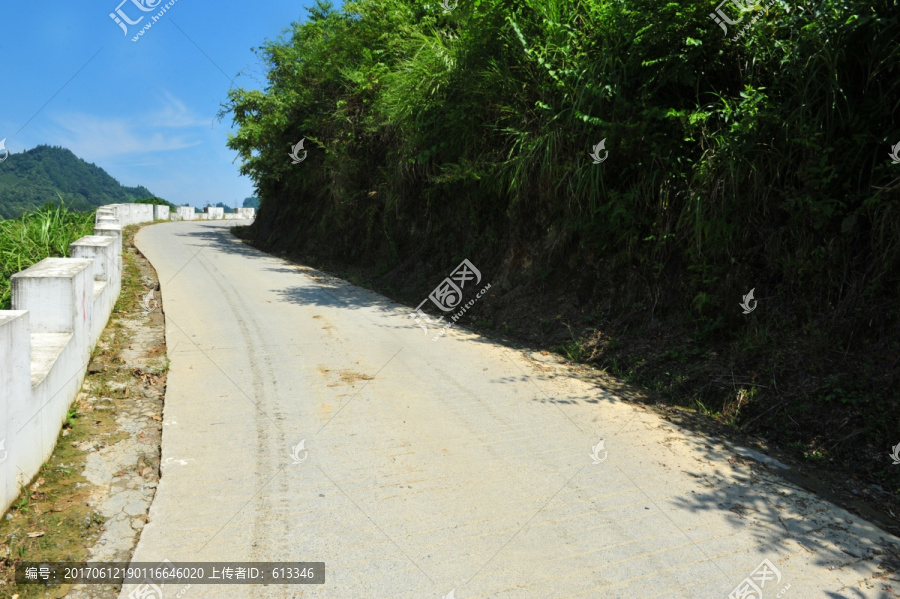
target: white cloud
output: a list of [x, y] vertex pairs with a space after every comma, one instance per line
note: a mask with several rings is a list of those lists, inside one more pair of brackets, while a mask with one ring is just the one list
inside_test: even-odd
[[[151, 110], [145, 110], [132, 117], [122, 116], [100, 116], [78, 112], [71, 112], [51, 117], [58, 128], [55, 135], [47, 135], [49, 143], [66, 147], [85, 160], [92, 161], [142, 153], [153, 153], [174, 151], [197, 146], [208, 142], [208, 134], [201, 134], [197, 129], [208, 125], [207, 121], [198, 118], [179, 100], [167, 92], [163, 92], [157, 106]], [[189, 130], [181, 133], [160, 130]]]
[[179, 100], [167, 91], [163, 91], [166, 103], [157, 110], [153, 115], [146, 118], [146, 122], [147, 126], [178, 128], [209, 126], [213, 121], [213, 117], [206, 119], [201, 119], [192, 114], [190, 110]]

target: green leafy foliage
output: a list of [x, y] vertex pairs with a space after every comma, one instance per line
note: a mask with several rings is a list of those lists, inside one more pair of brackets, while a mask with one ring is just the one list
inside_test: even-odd
[[[593, 253], [597, 260], [614, 255], [623, 263], [663, 264], [671, 261], [704, 269], [705, 277], [692, 277], [693, 293], [733, 295], [738, 288], [723, 283], [724, 272], [736, 263], [757, 263], [775, 281], [788, 277], [833, 300], [840, 291], [824, 272], [872, 265], [870, 277], [884, 292], [896, 278], [900, 230], [886, 141], [900, 137], [891, 107], [900, 85], [897, 14], [890, 2], [824, 1], [774, 6], [737, 43], [727, 39], [710, 19], [708, 2], [667, 3], [536, 0], [526, 3], [486, 0], [443, 14], [439, 6], [396, 0], [359, 0], [336, 10], [322, 1], [310, 11], [310, 19], [258, 51], [270, 67], [267, 90], [233, 90], [227, 108], [239, 128], [228, 144], [242, 157], [242, 172], [255, 180], [266, 208], [256, 226], [278, 240], [303, 239], [311, 248], [327, 238], [330, 252], [386, 260], [414, 246], [469, 246], [554, 229], [548, 260], [558, 260], [560, 252]], [[286, 159], [292, 145], [303, 138], [310, 156], [299, 168]], [[586, 154], [603, 138], [612, 157], [600, 168]], [[638, 239], [665, 239], [665, 243], [639, 244]]]
[[159, 205], [168, 206], [170, 209], [175, 210], [176, 206], [170, 202], [161, 198], [155, 197], [150, 198], [140, 199], [134, 201], [133, 203], [138, 204], [142, 204]]
[[[357, 0], [337, 9], [320, 0], [306, 20], [257, 50], [269, 69], [265, 90], [234, 89], [223, 111], [238, 125], [228, 145], [239, 153], [242, 173], [252, 178], [263, 204], [251, 234], [268, 244], [325, 258], [386, 267], [416, 261], [451, 266], [463, 256], [476, 260], [484, 272], [508, 272], [507, 264], [528, 264], [508, 277], [539, 281], [547, 271], [570, 286], [587, 289], [587, 311], [602, 305], [612, 319], [638, 312], [633, 306], [652, 306], [649, 315], [686, 325], [705, 352], [716, 343], [769, 351], [775, 337], [747, 334], [745, 323], [768, 319], [761, 331], [827, 326], [827, 335], [875, 349], [897, 335], [900, 318], [900, 168], [887, 159], [890, 146], [900, 141], [900, 17], [895, 0], [797, 0], [751, 11], [759, 19], [735, 42], [710, 19], [710, 0], [659, 4], [648, 0], [474, 0], [445, 15], [439, 5], [401, 0]], [[859, 399], [853, 404], [886, 421], [897, 431], [900, 404]], [[769, 309], [744, 316], [736, 303], [753, 287]], [[291, 147], [303, 138], [309, 155], [299, 166], [288, 159]], [[603, 139], [610, 156], [596, 165], [587, 153]], [[900, 383], [895, 377], [856, 397], [868, 398]], [[751, 20], [748, 12], [730, 36]]]

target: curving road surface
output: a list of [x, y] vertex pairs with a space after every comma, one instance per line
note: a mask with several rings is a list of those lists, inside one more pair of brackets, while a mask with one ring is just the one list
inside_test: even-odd
[[[434, 342], [409, 316], [410, 309], [369, 291], [247, 247], [229, 234], [230, 222], [189, 222], [147, 226], [135, 241], [159, 272], [165, 311], [170, 369], [165, 405], [161, 481], [133, 561], [325, 561], [326, 584], [301, 586], [165, 585], [165, 597], [490, 598], [723, 598], [747, 583], [761, 585], [763, 598], [875, 598], [895, 596], [877, 576], [886, 541], [899, 542], [873, 525], [787, 483], [762, 466], [617, 397], [585, 369], [570, 369], [548, 356], [515, 350], [455, 328]], [[120, 596], [125, 599], [136, 587], [126, 585]]]

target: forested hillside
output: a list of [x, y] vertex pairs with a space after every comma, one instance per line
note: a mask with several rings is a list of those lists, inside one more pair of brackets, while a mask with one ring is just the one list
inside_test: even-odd
[[15, 218], [27, 211], [42, 207], [48, 202], [59, 203], [60, 197], [70, 209], [80, 211], [90, 211], [101, 205], [112, 203], [125, 203], [144, 198], [150, 198], [154, 195], [144, 187], [125, 187], [99, 167], [84, 161], [65, 148], [41, 145], [22, 153], [12, 154], [0, 165], [0, 218]]
[[[570, 357], [595, 363], [677, 404], [692, 406], [735, 429], [756, 433], [816, 465], [842, 464], [870, 480], [900, 486], [887, 454], [900, 435], [900, 165], [888, 155], [900, 140], [900, 7], [897, 0], [805, 0], [719, 7], [729, 18], [720, 24], [711, 1], [582, 0], [460, 0], [457, 7], [398, 0], [359, 0], [337, 10], [320, 3], [307, 20], [258, 51], [270, 68], [266, 90], [233, 90], [226, 110], [240, 128], [228, 144], [238, 152], [262, 199], [259, 216], [247, 235], [263, 246], [292, 251], [316, 263], [356, 269], [415, 305], [465, 257], [493, 283], [492, 293], [470, 311], [472, 323], [560, 347]], [[759, 306], [749, 314], [738, 305], [752, 288]], [[301, 139], [306, 156], [298, 165], [288, 154]]]

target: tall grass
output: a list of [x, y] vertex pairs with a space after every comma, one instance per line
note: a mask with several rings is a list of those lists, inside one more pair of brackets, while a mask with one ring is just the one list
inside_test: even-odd
[[12, 275], [34, 264], [47, 257], [66, 257], [71, 243], [83, 236], [92, 234], [94, 223], [94, 213], [82, 213], [72, 212], [63, 206], [54, 206], [49, 205], [16, 219], [0, 221], [0, 309], [7, 310], [11, 308], [11, 296], [10, 279]]

